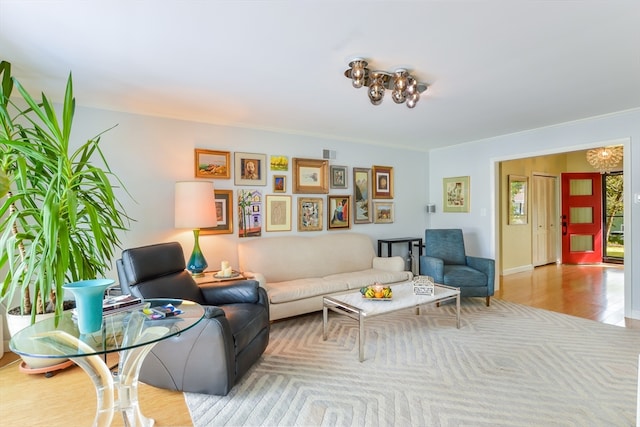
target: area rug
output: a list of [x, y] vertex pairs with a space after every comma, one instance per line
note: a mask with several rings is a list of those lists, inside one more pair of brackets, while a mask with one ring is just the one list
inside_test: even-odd
[[322, 314], [317, 313], [276, 322], [272, 326], [269, 346], [261, 359], [225, 397], [185, 393], [185, 398], [195, 426], [553, 426], [635, 426], [640, 330], [628, 329], [493, 299], [490, 307], [485, 307], [483, 299], [469, 299], [462, 302], [460, 330], [456, 328], [454, 305], [429, 308], [416, 317], [412, 309], [371, 319], [366, 322], [365, 361], [358, 362], [357, 322], [330, 311], [328, 340], [322, 341]]

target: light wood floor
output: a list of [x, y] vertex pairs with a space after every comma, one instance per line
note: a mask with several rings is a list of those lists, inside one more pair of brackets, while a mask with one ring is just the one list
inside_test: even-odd
[[[623, 271], [621, 266], [561, 266], [552, 265], [537, 268], [533, 271], [501, 277], [501, 288], [494, 297], [514, 302], [626, 327], [640, 328], [640, 320], [625, 319], [623, 315]], [[83, 371], [75, 366], [59, 372], [51, 378], [46, 378], [42, 375], [27, 375], [19, 371], [17, 357], [9, 352], [0, 361], [0, 423], [4, 426], [32, 426], [36, 427], [71, 426], [91, 425], [95, 411], [96, 399], [92, 383]], [[191, 426], [191, 420], [182, 393], [166, 391], [142, 384], [140, 388], [140, 403], [143, 413], [154, 418], [157, 426]], [[117, 414], [113, 426], [123, 426], [122, 420]], [[115, 356], [109, 362], [114, 364], [117, 360]]]

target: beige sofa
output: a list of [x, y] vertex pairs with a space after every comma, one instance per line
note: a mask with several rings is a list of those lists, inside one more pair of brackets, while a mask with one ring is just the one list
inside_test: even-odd
[[406, 281], [412, 279], [412, 273], [405, 270], [405, 261], [399, 256], [385, 258], [376, 256], [370, 236], [362, 234], [347, 232], [308, 237], [298, 236], [289, 236], [254, 239], [242, 241], [238, 244], [239, 267], [241, 271], [254, 276], [267, 291], [270, 305], [270, 319], [275, 320], [321, 310], [323, 295], [346, 293], [377, 282], [384, 284]]

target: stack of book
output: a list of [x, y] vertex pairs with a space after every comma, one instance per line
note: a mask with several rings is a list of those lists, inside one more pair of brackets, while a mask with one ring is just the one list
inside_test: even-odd
[[141, 298], [130, 295], [119, 295], [105, 298], [103, 302], [103, 314], [106, 315], [116, 313], [122, 311], [140, 306], [141, 308], [144, 304], [144, 302]]

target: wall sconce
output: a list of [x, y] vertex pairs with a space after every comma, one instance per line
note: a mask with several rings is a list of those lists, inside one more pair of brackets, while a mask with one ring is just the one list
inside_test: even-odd
[[370, 101], [373, 105], [379, 105], [382, 101], [386, 90], [391, 90], [393, 101], [398, 104], [406, 103], [408, 108], [414, 108], [420, 98], [420, 94], [427, 90], [428, 84], [418, 82], [406, 69], [398, 69], [392, 73], [384, 71], [371, 71], [368, 67], [368, 61], [358, 58], [349, 63], [350, 68], [345, 71], [344, 75], [352, 80], [352, 84], [355, 89], [364, 86], [368, 87], [368, 94]]
[[600, 171], [600, 173], [607, 173], [612, 171], [618, 164], [623, 157], [623, 146], [611, 146], [609, 147], [603, 147], [587, 151], [587, 160], [592, 166]]
[[434, 204], [427, 204], [426, 207], [426, 212], [431, 214], [436, 212], [436, 205]]
[[208, 265], [203, 255], [199, 245], [199, 236], [200, 228], [211, 227], [217, 226], [217, 220], [214, 191], [214, 187], [212, 182], [204, 181], [178, 182], [175, 185], [175, 227], [193, 229], [194, 239], [194, 248], [187, 264], [187, 270], [195, 277], [200, 277], [204, 275], [204, 271]]

